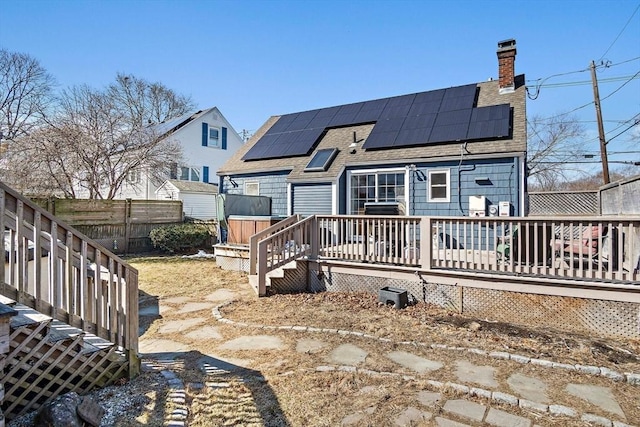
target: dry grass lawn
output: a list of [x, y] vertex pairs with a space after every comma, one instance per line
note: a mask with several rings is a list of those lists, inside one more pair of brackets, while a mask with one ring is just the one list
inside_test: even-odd
[[[463, 357], [475, 364], [501, 366], [502, 361], [466, 353], [399, 344], [404, 341], [441, 344], [492, 351], [502, 351], [566, 363], [602, 366], [621, 372], [640, 372], [640, 341], [602, 339], [466, 318], [442, 309], [421, 304], [400, 310], [378, 305], [375, 295], [334, 293], [281, 295], [258, 299], [248, 285], [247, 275], [219, 269], [212, 260], [184, 259], [176, 257], [148, 257], [128, 260], [139, 272], [140, 306], [160, 305], [160, 317], [141, 317], [144, 339], [160, 337], [159, 328], [165, 322], [186, 317], [170, 301], [203, 301], [216, 290], [227, 289], [237, 293], [236, 301], [220, 309], [226, 318], [248, 324], [305, 326], [355, 331], [393, 340], [388, 342], [337, 334], [315, 334], [292, 331], [278, 331], [228, 325], [216, 322], [209, 309], [187, 314], [188, 318], [204, 318], [202, 325], [217, 327], [224, 339], [193, 340], [182, 332], [161, 336], [188, 344], [192, 350], [178, 357], [175, 371], [187, 386], [188, 426], [336, 426], [347, 415], [360, 411], [366, 415], [359, 425], [389, 425], [389, 414], [398, 413], [415, 402], [416, 393], [429, 388], [426, 379], [448, 381], [455, 377], [451, 365], [415, 379], [404, 379], [400, 376], [376, 376], [358, 372], [318, 372], [316, 368], [331, 349], [348, 341], [369, 352], [364, 368], [379, 372], [392, 371], [414, 375], [410, 370], [405, 372], [383, 355], [392, 351], [408, 351], [426, 358], [445, 361]], [[166, 399], [166, 393], [154, 388], [139, 407], [117, 421], [118, 425], [162, 425], [168, 418], [173, 406]], [[270, 350], [241, 353], [219, 348], [222, 342], [244, 335], [266, 335], [278, 335], [287, 346], [287, 350]], [[585, 382], [585, 378], [559, 369], [543, 369], [524, 364], [518, 372], [540, 378], [549, 384], [551, 399], [567, 399], [560, 393], [568, 381]], [[619, 402], [630, 421], [640, 422], [640, 410], [636, 387], [596, 377], [588, 377], [589, 383], [620, 389]], [[249, 362], [251, 367], [229, 374], [204, 375], [196, 364], [206, 354], [242, 363]], [[314, 352], [300, 353], [295, 351], [296, 343], [303, 338], [320, 339], [327, 346]], [[157, 374], [146, 374], [122, 387], [134, 388], [139, 395], [145, 395], [144, 384], [157, 382]], [[542, 417], [537, 425], [585, 425], [577, 420]], [[206, 382], [224, 382], [228, 387], [201, 387]], [[589, 410], [574, 399], [567, 406]], [[508, 412], [517, 414], [520, 409], [508, 407]], [[531, 419], [532, 412], [520, 412]], [[498, 381], [503, 384], [507, 379], [499, 376]], [[491, 402], [477, 400], [487, 406]], [[428, 409], [437, 414], [439, 408]]]

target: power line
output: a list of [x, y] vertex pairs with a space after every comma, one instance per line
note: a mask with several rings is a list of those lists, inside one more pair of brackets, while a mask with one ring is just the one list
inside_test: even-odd
[[634, 11], [622, 29], [611, 44], [600, 58], [598, 62], [604, 58], [604, 57], [615, 44], [618, 40], [629, 24], [632, 20], [635, 15], [640, 8], [640, 4], [639, 4]]
[[638, 126], [636, 125], [640, 124], [640, 119], [636, 119], [634, 123], [619, 133], [612, 137], [608, 139], [607, 143], [611, 142], [614, 139], [623, 134], [635, 126]]
[[627, 84], [631, 81], [639, 76], [640, 76], [640, 71], [638, 71], [634, 76], [629, 79], [619, 87], [612, 92], [608, 95], [601, 99], [604, 100], [608, 98], [624, 87]]
[[[592, 84], [591, 80], [584, 80], [582, 81], [569, 82], [557, 83], [553, 83], [541, 85], [538, 87], [543, 88], [554, 88], [575, 86], [586, 85], [590, 85]], [[632, 76], [630, 75], [614, 77], [599, 80], [599, 83], [606, 83], [619, 81], [623, 81], [627, 79], [635, 79], [639, 77], [637, 72], [636, 75]]]

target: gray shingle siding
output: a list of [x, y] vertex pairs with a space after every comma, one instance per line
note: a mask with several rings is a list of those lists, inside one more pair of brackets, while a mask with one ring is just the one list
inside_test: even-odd
[[232, 179], [235, 185], [224, 179], [223, 192], [230, 194], [244, 194], [245, 182], [259, 182], [259, 195], [270, 197], [272, 201], [272, 210], [271, 214], [275, 216], [287, 216], [287, 185], [286, 180], [288, 171], [276, 173], [269, 175], [234, 175]]

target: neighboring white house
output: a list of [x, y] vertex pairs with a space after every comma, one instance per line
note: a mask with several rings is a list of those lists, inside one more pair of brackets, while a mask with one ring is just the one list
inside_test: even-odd
[[[183, 152], [183, 160], [177, 167], [173, 176], [166, 176], [166, 179], [175, 179], [183, 181], [206, 183], [212, 182], [217, 183], [216, 172], [231, 156], [238, 149], [243, 145], [243, 141], [231, 125], [216, 107], [192, 112], [182, 116], [154, 125], [153, 129], [156, 133], [177, 141], [181, 144]], [[145, 170], [141, 169], [130, 173], [127, 181], [121, 188], [115, 199], [155, 199], [157, 190], [165, 181], [154, 182], [149, 177]]]
[[183, 211], [185, 216], [202, 220], [210, 220], [216, 218], [216, 197], [218, 193], [218, 185], [200, 182], [194, 182], [171, 179], [166, 181], [155, 191], [156, 199], [161, 200], [181, 200], [183, 203]]

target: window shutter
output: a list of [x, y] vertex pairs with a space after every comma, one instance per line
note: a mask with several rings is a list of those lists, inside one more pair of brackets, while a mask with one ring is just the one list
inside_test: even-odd
[[203, 182], [205, 183], [209, 183], [209, 167], [207, 166], [203, 166], [203, 174], [202, 172], [203, 178]]
[[202, 146], [208, 146], [208, 124], [206, 123], [202, 123]]
[[226, 127], [222, 127], [222, 143], [221, 148], [224, 150], [228, 149], [227, 148], [227, 129]]

